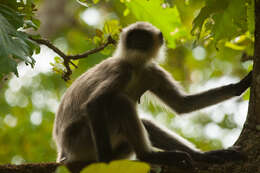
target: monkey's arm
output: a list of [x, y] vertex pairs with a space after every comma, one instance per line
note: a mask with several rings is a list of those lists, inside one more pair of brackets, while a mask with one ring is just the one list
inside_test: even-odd
[[155, 70], [154, 74], [156, 74], [154, 78], [156, 78], [155, 83], [156, 81], [155, 87], [150, 90], [161, 99], [168, 105], [178, 113], [186, 113], [194, 111], [208, 106], [213, 105], [228, 99], [232, 97], [241, 95], [251, 84], [252, 76], [252, 71], [244, 78], [240, 82], [219, 87], [212, 89], [197, 94], [189, 95], [184, 94], [186, 93], [181, 92], [172, 79], [171, 79], [169, 74], [163, 70], [156, 66], [154, 69]]

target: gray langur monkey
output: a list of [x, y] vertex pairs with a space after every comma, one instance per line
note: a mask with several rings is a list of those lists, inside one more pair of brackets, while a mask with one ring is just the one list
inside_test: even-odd
[[199, 161], [203, 161], [211, 163], [222, 163], [226, 161], [239, 160], [244, 159], [243, 155], [234, 148], [204, 152], [191, 148], [163, 129], [151, 121], [139, 118], [136, 109], [136, 104], [141, 96], [148, 90], [158, 97], [166, 104], [178, 113], [185, 113], [197, 110], [220, 102], [228, 99], [232, 97], [241, 95], [251, 84], [251, 73], [239, 82], [209, 90], [204, 92], [192, 95], [188, 95], [184, 93], [177, 87], [176, 83], [169, 74], [153, 61], [154, 58], [158, 57], [164, 46], [164, 41], [162, 32], [151, 24], [146, 22], [137, 22], [123, 29], [117, 48], [113, 56], [103, 61], [80, 76], [66, 91], [60, 104], [55, 120], [53, 132], [54, 139], [57, 145], [58, 154], [57, 161], [65, 163], [80, 162], [91, 162], [102, 161], [107, 162], [116, 159], [121, 159], [128, 158], [131, 154], [135, 153], [138, 159], [144, 161], [156, 164], [163, 164], [187, 167], [192, 167], [192, 160]]

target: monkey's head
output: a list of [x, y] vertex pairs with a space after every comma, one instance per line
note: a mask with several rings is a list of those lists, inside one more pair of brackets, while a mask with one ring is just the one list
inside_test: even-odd
[[139, 60], [149, 60], [154, 57], [157, 57], [158, 53], [160, 49], [164, 43], [162, 32], [157, 28], [151, 24], [147, 22], [138, 22], [133, 24], [132, 24], [125, 28], [123, 30], [120, 36], [120, 41], [118, 47], [117, 55], [122, 56], [128, 59], [135, 58], [139, 58]]

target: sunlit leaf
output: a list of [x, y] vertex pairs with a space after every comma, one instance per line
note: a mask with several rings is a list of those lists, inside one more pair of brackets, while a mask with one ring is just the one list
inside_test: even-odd
[[97, 4], [99, 1], [100, 0], [92, 0], [94, 4]]
[[127, 16], [130, 12], [131, 11], [127, 8], [126, 8], [123, 13], [124, 16]]
[[240, 46], [236, 44], [234, 44], [230, 42], [227, 42], [226, 41], [225, 46], [235, 50], [245, 50], [246, 46]]
[[[176, 40], [179, 39], [187, 34], [185, 29], [182, 27], [179, 15], [179, 13], [176, 7], [170, 8], [163, 8], [161, 5], [161, 1], [159, 0], [147, 1], [132, 0], [129, 2], [125, 2], [127, 6], [131, 13], [135, 16], [137, 20], [142, 21], [147, 21], [158, 27], [163, 33], [165, 39], [168, 41], [167, 46], [173, 49], [176, 45]], [[154, 15], [157, 14], [159, 15]]]
[[118, 20], [108, 20], [110, 21], [106, 21], [104, 25], [103, 30], [104, 34], [113, 36], [117, 35], [120, 31], [121, 27]]
[[92, 172], [99, 173], [148, 173], [150, 169], [150, 167], [148, 164], [141, 162], [135, 162], [127, 160], [119, 160], [117, 161], [112, 161], [112, 162], [108, 164], [102, 163], [96, 163], [92, 164], [84, 169], [81, 173], [94, 173]]
[[250, 87], [243, 95], [243, 100], [249, 100], [250, 96]]

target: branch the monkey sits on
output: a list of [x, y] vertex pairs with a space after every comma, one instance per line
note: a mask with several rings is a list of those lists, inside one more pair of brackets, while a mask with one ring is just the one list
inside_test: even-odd
[[66, 163], [81, 162], [107, 162], [116, 159], [125, 159], [135, 153], [139, 160], [145, 161], [156, 164], [162, 164], [179, 166], [184, 167], [191, 167], [193, 161], [203, 161], [211, 163], [222, 163], [226, 161], [240, 160], [244, 158], [243, 155], [234, 148], [204, 152], [191, 148], [182, 140], [162, 129], [157, 125], [151, 121], [139, 118], [136, 109], [136, 104], [139, 99], [146, 91], [150, 91], [176, 112], [180, 114], [194, 111], [220, 102], [228, 99], [232, 97], [241, 95], [251, 84], [251, 73], [239, 82], [216, 88], [193, 95], [188, 95], [183, 92], [169, 74], [153, 61], [163, 51], [164, 43], [162, 32], [150, 23], [144, 22], [137, 22], [123, 29], [117, 48], [113, 56], [103, 61], [80, 76], [66, 91], [60, 104], [55, 120], [53, 132], [54, 139], [57, 145], [58, 153], [57, 161]]

